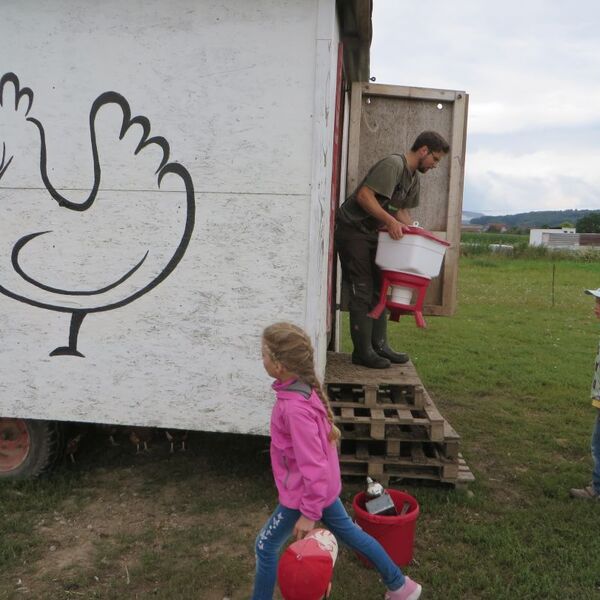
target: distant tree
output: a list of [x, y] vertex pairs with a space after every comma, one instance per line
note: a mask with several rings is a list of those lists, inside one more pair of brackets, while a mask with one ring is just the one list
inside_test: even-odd
[[489, 223], [487, 227], [487, 232], [494, 233], [501, 233], [506, 229], [504, 225], [500, 223]]
[[574, 226], [574, 224], [569, 221], [565, 221], [560, 224], [561, 229], [562, 228], [573, 228]]
[[586, 215], [582, 217], [577, 221], [576, 226], [576, 231], [579, 233], [600, 233], [600, 212], [591, 212]]
[[526, 230], [532, 228], [560, 228], [563, 222], [575, 223], [580, 219], [592, 212], [588, 210], [564, 210], [562, 211], [533, 211], [525, 213], [520, 213], [512, 215], [489, 215], [471, 219], [471, 224], [478, 224], [486, 226], [491, 223], [503, 223], [508, 227], [518, 227]]

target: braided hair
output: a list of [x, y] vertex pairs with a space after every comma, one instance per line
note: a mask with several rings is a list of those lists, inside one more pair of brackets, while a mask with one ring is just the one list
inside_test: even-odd
[[267, 327], [263, 332], [263, 339], [264, 345], [271, 359], [279, 363], [305, 383], [315, 390], [327, 413], [327, 418], [331, 425], [331, 430], [328, 437], [330, 441], [336, 441], [341, 438], [341, 433], [334, 423], [334, 416], [326, 393], [315, 372], [313, 348], [310, 338], [302, 329], [290, 323], [278, 322]]

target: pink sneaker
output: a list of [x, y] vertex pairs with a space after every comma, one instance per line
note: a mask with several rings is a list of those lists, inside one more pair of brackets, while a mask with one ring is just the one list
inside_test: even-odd
[[409, 578], [405, 576], [405, 582], [402, 587], [394, 591], [386, 591], [385, 600], [416, 600], [420, 597], [422, 589], [421, 585], [420, 585]]

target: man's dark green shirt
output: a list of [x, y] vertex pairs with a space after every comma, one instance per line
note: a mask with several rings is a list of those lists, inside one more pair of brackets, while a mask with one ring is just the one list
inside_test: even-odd
[[336, 220], [356, 228], [365, 233], [375, 232], [381, 224], [378, 220], [360, 206], [357, 199], [357, 192], [363, 186], [369, 187], [374, 193], [379, 204], [388, 212], [393, 215], [400, 209], [407, 209], [416, 207], [419, 203], [420, 184], [418, 174], [410, 172], [407, 167], [405, 157], [400, 154], [392, 154], [381, 160], [372, 167], [356, 189], [339, 208], [337, 212]]

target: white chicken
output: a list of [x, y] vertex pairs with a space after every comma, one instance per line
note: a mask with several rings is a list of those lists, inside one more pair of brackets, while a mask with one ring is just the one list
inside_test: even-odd
[[162, 282], [177, 266], [187, 249], [195, 223], [195, 201], [192, 177], [181, 164], [169, 161], [170, 147], [165, 137], [150, 136], [150, 121], [144, 116], [132, 117], [128, 101], [116, 92], [104, 92], [93, 102], [89, 116], [90, 147], [93, 166], [92, 180], [80, 199], [73, 184], [68, 193], [57, 189], [50, 180], [48, 148], [45, 129], [41, 121], [30, 115], [34, 96], [31, 89], [21, 86], [16, 74], [6, 73], [0, 80], [0, 293], [32, 306], [71, 314], [68, 344], [55, 349], [49, 355], [83, 356], [77, 346], [81, 324], [87, 314], [119, 308], [141, 297]]

